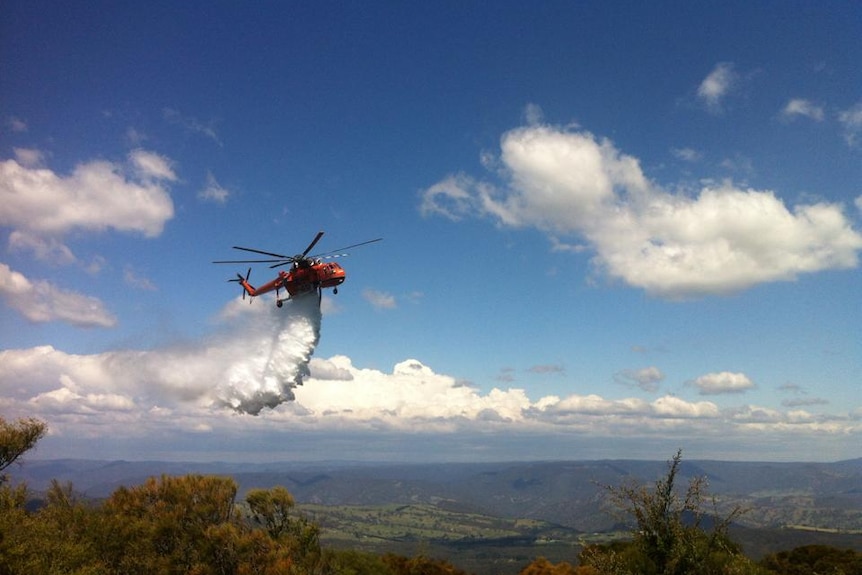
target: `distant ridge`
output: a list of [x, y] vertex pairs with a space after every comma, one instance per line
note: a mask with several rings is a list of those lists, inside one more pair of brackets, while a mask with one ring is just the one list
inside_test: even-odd
[[[601, 485], [613, 485], [634, 480], [650, 484], [666, 472], [665, 461], [613, 460], [487, 463], [411, 464], [386, 463], [376, 464], [345, 462], [303, 463], [278, 462], [253, 464], [217, 462], [103, 461], [64, 459], [56, 460], [29, 460], [9, 470], [13, 482], [26, 482], [32, 491], [44, 491], [53, 479], [72, 483], [76, 490], [91, 498], [106, 497], [119, 487], [141, 484], [150, 476], [194, 474], [231, 475], [239, 484], [241, 497], [247, 489], [285, 486], [299, 503], [330, 505], [378, 505], [440, 502], [501, 517], [520, 517], [548, 521], [582, 531], [599, 531], [611, 528], [617, 520], [611, 515]], [[803, 463], [735, 462], [707, 460], [684, 461], [681, 467], [682, 481], [699, 475], [708, 478], [710, 493], [718, 496], [721, 507], [742, 505], [752, 510], [741, 519], [742, 526], [775, 528], [791, 526], [862, 532], [862, 458], [829, 463]]]

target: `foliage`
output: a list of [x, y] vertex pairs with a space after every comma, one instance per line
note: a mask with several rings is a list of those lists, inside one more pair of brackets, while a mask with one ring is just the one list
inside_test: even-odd
[[323, 551], [322, 564], [322, 571], [327, 575], [397, 575], [384, 561], [383, 557], [377, 554], [353, 550], [340, 550], [328, 549]]
[[4, 484], [7, 478], [3, 471], [18, 459], [23, 454], [33, 448], [38, 441], [45, 434], [47, 427], [45, 423], [34, 418], [20, 419], [12, 424], [0, 416], [0, 485]]
[[821, 545], [807, 545], [788, 551], [784, 551], [766, 556], [760, 563], [767, 570], [778, 575], [808, 575], [813, 573], [827, 575], [862, 575], [862, 553], [848, 549], [842, 549]]
[[275, 539], [288, 532], [290, 528], [290, 511], [295, 505], [293, 497], [284, 487], [279, 486], [270, 490], [258, 489], [251, 489], [246, 496], [246, 501], [251, 509], [253, 521], [265, 527], [270, 536]]
[[[200, 575], [468, 575], [448, 562], [421, 555], [413, 557], [320, 549], [320, 527], [295, 513], [293, 496], [283, 487], [250, 490], [246, 498], [247, 516], [235, 502], [238, 487], [231, 478], [197, 475], [175, 477], [163, 475], [131, 488], [121, 487], [100, 504], [79, 497], [70, 484], [52, 483], [39, 510], [28, 511], [28, 488], [0, 482], [0, 574], [141, 575], [150, 573]], [[812, 545], [768, 556], [758, 565], [751, 563], [728, 537], [728, 525], [740, 512], [737, 508], [724, 518], [704, 512], [706, 479], [694, 478], [681, 496], [676, 484], [682, 453], [670, 460], [667, 474], [650, 489], [632, 484], [605, 488], [618, 507], [636, 519], [631, 541], [588, 546], [581, 552], [577, 568], [566, 562], [554, 564], [540, 557], [523, 568], [519, 575], [681, 575], [685, 574], [796, 575], [815, 573], [834, 575], [862, 575], [862, 553]], [[0, 419], [0, 453], [8, 466], [44, 435], [45, 425], [31, 418], [11, 425]]]
[[316, 572], [322, 559], [320, 547], [320, 531], [317, 525], [303, 517], [296, 517], [291, 511], [295, 504], [293, 496], [283, 487], [277, 486], [269, 490], [253, 489], [246, 494], [246, 501], [251, 511], [251, 523], [263, 527], [270, 537], [281, 544], [287, 551], [293, 563], [308, 572]]
[[155, 573], [201, 575], [302, 575], [316, 572], [308, 557], [319, 558], [320, 551], [315, 538], [307, 536], [307, 528], [297, 532], [301, 539], [283, 533], [276, 539], [264, 530], [254, 528], [237, 513], [234, 501], [236, 486], [232, 479], [192, 475], [181, 477], [151, 478], [142, 486], [119, 489], [100, 506], [88, 506], [81, 502], [69, 485], [54, 484], [48, 493], [44, 505], [34, 514], [24, 510], [26, 497], [22, 489], [0, 488], [0, 558], [0, 574], [26, 573], [115, 574], [146, 574]]
[[[603, 574], [679, 575], [696, 574], [754, 573], [758, 570], [741, 552], [740, 548], [728, 537], [728, 526], [743, 511], [736, 506], [726, 517], [719, 517], [714, 498], [712, 502], [712, 514], [705, 511], [707, 481], [705, 477], [694, 477], [681, 496], [676, 485], [682, 459], [681, 449], [669, 462], [666, 476], [658, 480], [652, 489], [633, 483], [605, 487], [611, 500], [617, 508], [635, 519], [636, 525], [631, 543], [613, 547], [593, 546], [582, 551], [580, 559], [582, 565], [593, 567]], [[712, 523], [711, 529], [707, 530], [706, 523]]]
[[565, 562], [554, 564], [543, 557], [539, 557], [522, 569], [518, 575], [598, 575], [598, 571], [593, 568], [588, 566], [574, 567], [570, 564]]
[[423, 555], [418, 555], [411, 558], [390, 554], [383, 555], [383, 562], [387, 565], [394, 575], [468, 575], [467, 572], [461, 570], [444, 560], [430, 558]]

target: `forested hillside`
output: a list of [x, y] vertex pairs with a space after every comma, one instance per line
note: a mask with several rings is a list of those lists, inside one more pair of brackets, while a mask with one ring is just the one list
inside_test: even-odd
[[[246, 482], [241, 490], [236, 479], [224, 475], [193, 473], [154, 476], [116, 488], [103, 500], [82, 493], [71, 483], [52, 479], [45, 490], [36, 491], [7, 474], [11, 465], [37, 442], [46, 428], [32, 419], [9, 424], [0, 418], [0, 574], [133, 574], [137, 573], [337, 575], [490, 574], [504, 575], [747, 574], [756, 575], [813, 573], [862, 574], [859, 533], [843, 529], [784, 528], [767, 532], [801, 535], [798, 545], [780, 547], [757, 557], [750, 552], [751, 541], [765, 531], [739, 525], [749, 510], [711, 492], [708, 464], [685, 464], [679, 451], [650, 482], [625, 471], [624, 464], [653, 470], [653, 464], [633, 462], [483, 466], [454, 466], [446, 478], [437, 467], [346, 468], [340, 471], [355, 480], [352, 487], [322, 469], [236, 474]], [[618, 482], [592, 483], [595, 512], [617, 518], [613, 530], [587, 533], [561, 523], [483, 511], [484, 501], [512, 502], [514, 493], [526, 494], [514, 502], [522, 504], [538, 499], [532, 492], [579, 492], [569, 471], [586, 467], [616, 476]], [[277, 476], [298, 490], [321, 494], [346, 496], [377, 498], [389, 487], [394, 498], [412, 497], [408, 504], [334, 506], [324, 501], [297, 505], [291, 488], [284, 485], [258, 487]], [[831, 466], [831, 489], [847, 487], [844, 501], [853, 501], [854, 483], [835, 471], [844, 468], [852, 480], [858, 461]], [[450, 493], [473, 493], [474, 507], [440, 494], [448, 484]], [[77, 469], [119, 470], [127, 464], [86, 464]], [[804, 483], [798, 476], [780, 489], [799, 489]], [[822, 477], [823, 467], [808, 465], [809, 477]], [[55, 472], [75, 466], [50, 464]], [[437, 493], [428, 504], [419, 502], [431, 492]], [[831, 536], [832, 545], [811, 545]], [[836, 546], [843, 536], [854, 543]], [[477, 494], [483, 485], [487, 492], [484, 499]]]
[[[77, 490], [91, 498], [108, 497], [118, 486], [142, 483], [149, 477], [164, 474], [178, 475], [191, 473], [225, 475], [236, 479], [240, 494], [251, 488], [287, 487], [299, 504], [334, 505], [446, 504], [448, 509], [476, 512], [498, 517], [536, 519], [584, 532], [611, 530], [619, 520], [609, 512], [600, 485], [615, 485], [627, 480], [653, 481], [664, 472], [664, 461], [599, 461], [408, 465], [332, 463], [290, 463], [248, 464], [58, 460], [54, 461], [29, 461], [26, 466], [10, 469], [13, 480], [24, 481], [35, 491], [45, 490], [53, 479], [73, 482]], [[721, 510], [740, 505], [750, 511], [737, 520], [740, 525], [753, 528], [803, 528], [851, 532], [862, 530], [862, 459], [832, 463], [782, 463], [682, 461], [681, 478], [706, 477], [711, 493], [716, 495]]]

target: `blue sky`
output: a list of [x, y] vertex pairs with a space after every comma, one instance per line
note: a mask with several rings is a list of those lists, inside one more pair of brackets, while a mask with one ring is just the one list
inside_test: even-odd
[[[52, 3], [8, 2], [0, 32], [0, 415], [43, 418], [51, 429], [35, 455], [119, 458], [230, 459], [502, 460], [636, 457], [665, 459], [681, 446], [690, 458], [830, 460], [862, 456], [862, 354], [859, 258], [862, 247], [862, 7], [853, 2], [612, 3], [255, 3]], [[337, 296], [324, 295], [321, 322], [297, 337], [291, 313], [264, 296], [247, 306], [226, 279], [242, 269], [209, 263], [235, 257], [234, 244], [282, 253], [300, 252], [321, 229], [321, 252], [383, 236], [342, 260], [349, 277]], [[224, 394], [239, 391], [223, 373], [258, 365], [276, 341], [304, 384], [287, 387], [277, 406], [250, 416], [225, 407]], [[253, 269], [252, 284], [271, 280], [269, 268]]]

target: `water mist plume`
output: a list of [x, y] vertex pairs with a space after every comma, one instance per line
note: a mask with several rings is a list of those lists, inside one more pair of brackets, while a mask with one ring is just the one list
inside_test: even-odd
[[215, 391], [215, 402], [243, 413], [258, 415], [263, 408], [273, 408], [285, 402], [295, 400], [293, 388], [303, 383], [303, 379], [309, 375], [308, 365], [320, 336], [321, 316], [318, 295], [312, 294], [294, 299], [280, 309], [273, 309], [254, 321], [255, 327], [248, 329], [243, 339], [248, 347], [243, 356], [230, 364], [224, 373], [225, 381], [221, 382]]

